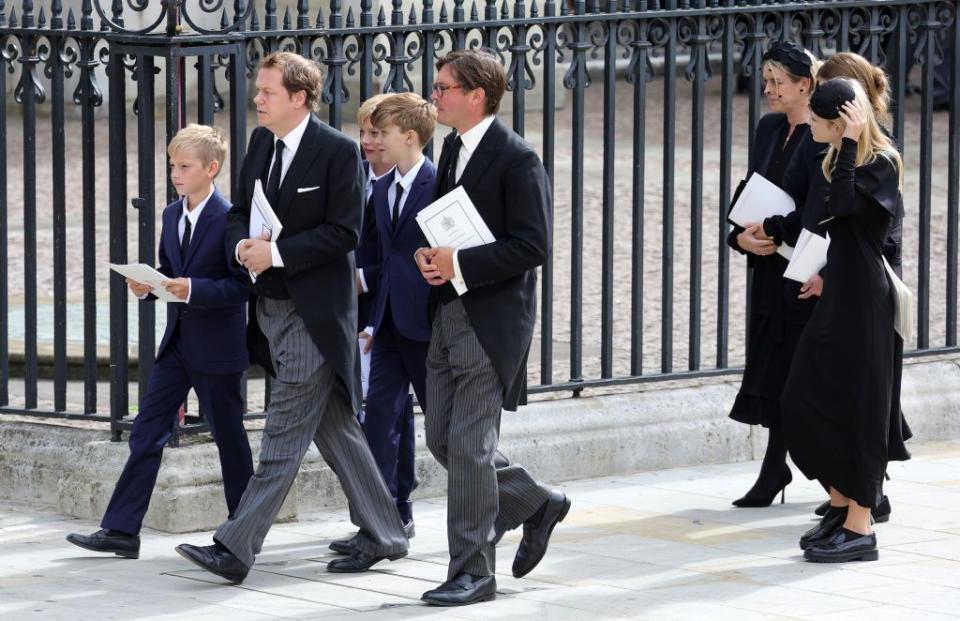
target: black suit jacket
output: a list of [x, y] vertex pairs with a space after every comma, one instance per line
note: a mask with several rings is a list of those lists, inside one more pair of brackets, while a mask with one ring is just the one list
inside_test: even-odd
[[[371, 311], [377, 294], [378, 276], [379, 265], [381, 261], [378, 231], [372, 200], [364, 204], [363, 221], [359, 242], [354, 254], [357, 267], [363, 269], [367, 292], [359, 295], [358, 300], [358, 332], [363, 330], [372, 323]], [[361, 163], [365, 174], [365, 178], [369, 178], [369, 164], [366, 160]]]
[[[515, 410], [524, 384], [527, 356], [535, 324], [537, 285], [536, 268], [545, 262], [550, 251], [550, 220], [552, 209], [552, 193], [544, 167], [532, 147], [497, 118], [486, 132], [463, 172], [459, 183], [468, 194], [497, 241], [493, 243], [459, 251], [458, 258], [462, 276], [468, 288], [462, 300], [473, 329], [505, 387], [504, 409]], [[454, 133], [445, 139], [438, 167], [437, 196], [444, 189], [452, 152]], [[431, 297], [431, 315], [442, 298], [451, 295], [434, 288]], [[453, 289], [449, 282], [442, 287]]]
[[[362, 398], [357, 340], [357, 302], [353, 251], [357, 245], [362, 221], [364, 176], [357, 145], [342, 133], [322, 123], [313, 114], [292, 162], [283, 180], [274, 209], [284, 228], [276, 241], [285, 267], [270, 269], [279, 271], [296, 310], [324, 358], [344, 383], [355, 409], [359, 410]], [[254, 186], [272, 157], [274, 134], [259, 126], [253, 131], [240, 173], [241, 184], [228, 217], [228, 247], [231, 253], [239, 241], [249, 237], [249, 215]], [[252, 298], [248, 329], [248, 345], [252, 359], [273, 375], [273, 365], [266, 340], [258, 326]]]

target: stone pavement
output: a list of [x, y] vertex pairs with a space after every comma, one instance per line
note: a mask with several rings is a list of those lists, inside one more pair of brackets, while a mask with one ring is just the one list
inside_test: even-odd
[[892, 521], [876, 527], [881, 548], [879, 562], [821, 566], [802, 561], [796, 543], [800, 533], [813, 524], [813, 509], [824, 497], [817, 484], [797, 479], [790, 486], [786, 504], [762, 509], [734, 509], [728, 503], [749, 487], [758, 468], [757, 462], [660, 471], [562, 484], [573, 500], [573, 510], [556, 531], [547, 557], [528, 579], [513, 580], [509, 570], [520, 533], [510, 533], [499, 546], [498, 571], [499, 595], [497, 601], [453, 610], [421, 606], [418, 596], [445, 577], [445, 500], [422, 501], [417, 504], [417, 532], [409, 557], [360, 575], [336, 575], [325, 572], [328, 541], [351, 530], [343, 514], [322, 514], [294, 523], [278, 524], [268, 536], [263, 553], [243, 586], [228, 586], [180, 558], [172, 549], [178, 542], [209, 543], [210, 532], [175, 536], [146, 531], [139, 562], [89, 554], [63, 541], [67, 532], [96, 530], [96, 523], [59, 517], [35, 508], [8, 506], [0, 510], [0, 618], [9, 621], [24, 619], [291, 619], [653, 619], [947, 619], [960, 617], [960, 443], [914, 446], [913, 461], [891, 464], [888, 490], [893, 506]]

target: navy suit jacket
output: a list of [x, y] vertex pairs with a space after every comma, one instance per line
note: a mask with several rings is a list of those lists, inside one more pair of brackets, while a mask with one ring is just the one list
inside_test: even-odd
[[[243, 272], [232, 265], [232, 249], [225, 246], [227, 218], [230, 205], [217, 190], [204, 207], [193, 230], [185, 261], [181, 261], [178, 222], [182, 212], [182, 200], [175, 201], [166, 207], [162, 215], [162, 227], [159, 248], [159, 271], [170, 278], [186, 277], [191, 279], [190, 303], [168, 303], [166, 329], [158, 351], [158, 358], [164, 353], [179, 326], [180, 350], [192, 368], [207, 374], [227, 374], [243, 372], [248, 366], [249, 357], [246, 346], [246, 319], [245, 308], [249, 293]], [[157, 300], [152, 294], [147, 300]]]
[[392, 216], [388, 196], [389, 186], [395, 182], [395, 175], [389, 175], [377, 181], [372, 194], [379, 237], [381, 260], [378, 271], [377, 293], [371, 315], [375, 333], [382, 325], [388, 300], [393, 324], [400, 334], [411, 340], [428, 342], [432, 336], [427, 312], [431, 288], [421, 275], [413, 257], [415, 250], [429, 245], [415, 219], [415, 215], [432, 202], [436, 182], [437, 170], [433, 162], [425, 158], [406, 199], [395, 230], [391, 224]]
[[[355, 251], [356, 268], [364, 270], [364, 279], [367, 286], [367, 292], [360, 294], [358, 298], [358, 331], [362, 330], [371, 324], [371, 312], [376, 294], [377, 280], [377, 267], [380, 262], [380, 251], [375, 211], [372, 207], [372, 201], [368, 202], [365, 201], [359, 242]], [[365, 176], [369, 178], [369, 164], [365, 159], [362, 163]]]

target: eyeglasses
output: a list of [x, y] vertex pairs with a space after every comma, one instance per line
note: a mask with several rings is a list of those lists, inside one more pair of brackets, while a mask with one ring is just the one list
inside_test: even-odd
[[442, 98], [448, 90], [457, 89], [463, 87], [460, 85], [447, 85], [436, 83], [434, 83], [432, 87], [433, 93], [437, 93]]

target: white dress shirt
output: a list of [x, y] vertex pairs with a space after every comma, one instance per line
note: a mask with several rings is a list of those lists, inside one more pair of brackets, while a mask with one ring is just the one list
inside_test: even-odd
[[[187, 219], [190, 220], [192, 234], [191, 235], [191, 243], [196, 230], [196, 226], [203, 209], [215, 192], [215, 186], [211, 184], [210, 190], [206, 197], [195, 207], [191, 210], [188, 210], [188, 197], [184, 196], [181, 200], [181, 214], [178, 220], [178, 241], [182, 244]], [[192, 290], [192, 279], [187, 278], [188, 284], [188, 293], [185, 302], [189, 303], [191, 298]], [[146, 299], [149, 293], [138, 298], [140, 299]]]
[[[469, 130], [460, 135], [462, 145], [460, 149], [454, 181], [458, 183], [470, 159], [488, 130], [495, 120], [495, 115], [490, 115]], [[454, 250], [452, 259], [453, 261], [454, 275], [453, 279], [466, 290], [466, 285], [463, 279], [458, 259], [458, 254], [459, 250]]]
[[[281, 163], [281, 174], [280, 183], [282, 183], [296, 154], [311, 118], [309, 112], [298, 125], [284, 136], [274, 135], [274, 149], [268, 169], [271, 173], [276, 157], [276, 142], [281, 139], [284, 144]], [[272, 267], [283, 267], [283, 261], [280, 255], [276, 240], [270, 240]], [[253, 230], [254, 224], [251, 218], [251, 229], [249, 234], [251, 239], [257, 239], [261, 233]], [[240, 241], [235, 249], [235, 256], [238, 263], [240, 263], [239, 255]], [[267, 182], [269, 184], [269, 172]]]
[[417, 162], [407, 173], [402, 175], [398, 169], [395, 169], [393, 181], [390, 186], [387, 193], [388, 205], [388, 211], [392, 217], [393, 206], [396, 199], [396, 187], [398, 183], [403, 189], [403, 193], [400, 200], [399, 213], [402, 214], [404, 206], [410, 193], [412, 186], [424, 163], [425, 159], [422, 155]]

